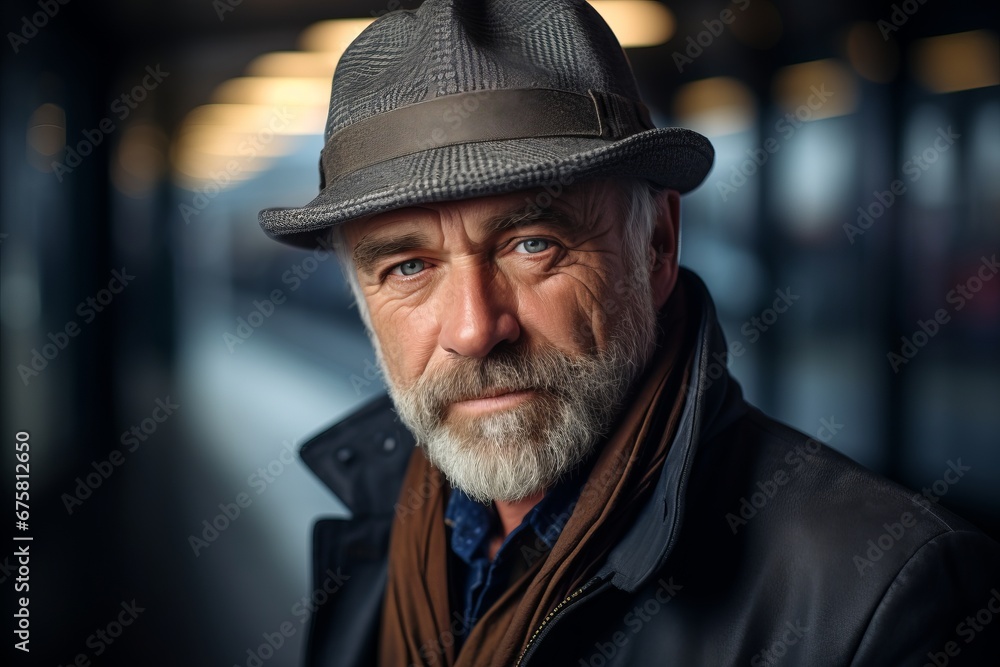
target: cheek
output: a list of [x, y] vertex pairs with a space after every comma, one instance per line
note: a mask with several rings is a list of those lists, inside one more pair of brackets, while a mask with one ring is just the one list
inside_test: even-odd
[[428, 317], [418, 308], [404, 308], [390, 304], [380, 305], [369, 302], [370, 313], [373, 330], [381, 348], [386, 370], [393, 381], [401, 386], [409, 386], [418, 380], [426, 368], [435, 349], [436, 335], [436, 327], [432, 318]]
[[604, 345], [605, 317], [599, 316], [602, 301], [608, 300], [603, 294], [567, 276], [560, 276], [559, 279], [550, 280], [523, 295], [519, 300], [518, 316], [524, 330], [539, 343], [550, 345], [568, 354], [579, 354]]
[[549, 342], [565, 351], [578, 353], [607, 348], [617, 329], [618, 324], [626, 314], [626, 308], [635, 288], [630, 279], [630, 272], [615, 256], [607, 255], [602, 263], [589, 266], [576, 265], [565, 273], [537, 286], [525, 309]]

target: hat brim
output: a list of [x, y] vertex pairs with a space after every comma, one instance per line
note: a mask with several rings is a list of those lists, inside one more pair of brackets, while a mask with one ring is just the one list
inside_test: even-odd
[[575, 137], [547, 137], [468, 143], [439, 147], [377, 163], [344, 176], [326, 185], [317, 197], [303, 207], [262, 209], [258, 221], [267, 235], [286, 244], [301, 247], [316, 247], [319, 236], [331, 227], [358, 218], [418, 204], [483, 197], [548, 186], [562, 185], [600, 178], [641, 178], [685, 194], [702, 183], [713, 165], [714, 150], [710, 142], [701, 134], [682, 128], [664, 128], [645, 131], [617, 141]]

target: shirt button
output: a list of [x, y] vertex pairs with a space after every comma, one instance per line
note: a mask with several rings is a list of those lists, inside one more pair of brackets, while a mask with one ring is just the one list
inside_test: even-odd
[[352, 449], [348, 447], [343, 447], [336, 452], [337, 459], [340, 463], [345, 464], [349, 463], [354, 457], [354, 453]]

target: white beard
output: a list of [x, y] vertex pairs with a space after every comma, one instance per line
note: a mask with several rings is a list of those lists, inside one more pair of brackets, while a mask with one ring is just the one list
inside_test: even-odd
[[[425, 450], [428, 460], [443, 473], [451, 485], [480, 502], [520, 500], [546, 489], [585, 460], [610, 427], [632, 385], [652, 355], [655, 346], [657, 325], [648, 272], [635, 276], [635, 288], [622, 298], [620, 312], [605, 315], [605, 326], [613, 326], [607, 348], [571, 356], [553, 348], [534, 350], [516, 344], [498, 346], [489, 356], [479, 359], [458, 356], [432, 375], [426, 373], [409, 387], [400, 387], [387, 372], [387, 385], [400, 417]], [[474, 418], [447, 414], [450, 403], [498, 390], [532, 390], [536, 393], [512, 407]], [[386, 369], [378, 342], [373, 339], [381, 365]]]

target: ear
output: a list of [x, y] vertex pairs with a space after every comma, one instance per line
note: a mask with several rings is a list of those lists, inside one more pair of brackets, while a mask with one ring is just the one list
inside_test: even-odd
[[679, 193], [675, 190], [665, 189], [658, 192], [655, 196], [657, 215], [652, 237], [650, 251], [651, 271], [650, 276], [654, 305], [658, 311], [666, 302], [672, 293], [676, 284], [678, 273], [679, 225]]

